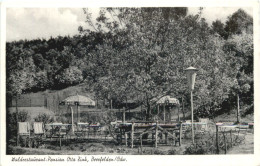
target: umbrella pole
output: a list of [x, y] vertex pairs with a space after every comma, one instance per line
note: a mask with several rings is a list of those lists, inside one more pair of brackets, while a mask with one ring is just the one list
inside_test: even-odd
[[80, 108], [78, 104], [77, 106], [77, 121], [79, 124], [80, 120]]
[[163, 104], [163, 109], [164, 121], [164, 125], [166, 121], [165, 106], [165, 101]]
[[77, 110], [76, 114], [77, 112], [76, 117], [77, 115], [77, 123], [78, 121], [78, 116], [79, 118], [78, 113], [78, 105], [76, 105]]
[[74, 125], [73, 118], [73, 111], [72, 106], [70, 106], [71, 110], [72, 123], [72, 131], [74, 134], [74, 126], [73, 123]]

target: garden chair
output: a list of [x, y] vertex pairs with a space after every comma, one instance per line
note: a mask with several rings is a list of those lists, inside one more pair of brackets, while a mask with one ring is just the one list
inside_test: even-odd
[[59, 130], [59, 135], [62, 137], [66, 136], [68, 132], [68, 128], [65, 126], [61, 126]]
[[43, 122], [34, 122], [33, 125], [33, 129], [35, 130], [33, 130], [35, 135], [44, 135], [45, 134]]
[[53, 130], [51, 126], [49, 125], [45, 125], [45, 134], [46, 138], [52, 138]]
[[191, 124], [191, 120], [186, 120], [185, 123], [190, 124]]
[[236, 142], [239, 143], [244, 143], [245, 145], [245, 140], [247, 133], [247, 131], [248, 129], [242, 126], [238, 126], [238, 132], [234, 134], [236, 137]]
[[40, 143], [44, 142], [43, 141], [42, 139], [45, 134], [45, 130], [44, 127], [43, 122], [34, 122], [33, 125], [33, 135], [34, 133], [33, 141], [30, 142], [32, 143], [31, 146], [34, 147], [39, 147]]
[[30, 126], [29, 122], [18, 122], [18, 133], [20, 136], [25, 135], [26, 136], [30, 136]]
[[253, 134], [254, 132], [254, 123], [252, 122], [250, 123], [248, 123], [248, 127], [251, 133]]
[[181, 146], [180, 137], [180, 130], [175, 130], [173, 134], [175, 137], [173, 139], [175, 146], [176, 146], [178, 142], [179, 146]]
[[79, 122], [78, 124], [77, 122], [76, 132], [75, 133], [78, 137], [82, 137], [84, 139], [85, 138], [88, 131], [88, 129], [89, 123], [85, 123]]
[[201, 124], [197, 125], [199, 126], [198, 130], [199, 128], [198, 133], [202, 135], [203, 135], [208, 131], [208, 127], [207, 124]]
[[200, 117], [199, 122], [203, 123], [202, 126], [202, 130], [207, 131], [208, 130], [208, 126], [209, 120], [208, 118], [201, 118]]
[[29, 122], [18, 122], [18, 137], [23, 140], [24, 146], [28, 146], [26, 145], [30, 146], [30, 126]]
[[84, 134], [83, 130], [84, 128], [83, 123], [78, 123], [75, 129], [76, 129], [74, 132], [77, 137], [77, 139], [84, 139], [85, 135], [84, 137], [85, 132]]
[[52, 140], [52, 138], [57, 137], [55, 138], [59, 137], [59, 135], [60, 125], [63, 123], [53, 123], [51, 124], [46, 124], [45, 127], [45, 132], [46, 130], [45, 134], [47, 138], [51, 138], [49, 139]]

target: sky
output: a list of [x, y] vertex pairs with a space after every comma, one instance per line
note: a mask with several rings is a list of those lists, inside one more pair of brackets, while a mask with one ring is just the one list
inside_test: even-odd
[[[69, 35], [72, 36], [78, 34], [78, 27], [87, 25], [85, 22], [85, 17], [81, 8], [7, 8], [6, 27], [6, 41], [12, 41], [26, 39], [30, 40], [32, 39], [43, 38], [48, 39], [52, 36], [53, 37]], [[240, 8], [221, 7], [215, 8], [211, 7], [207, 7], [203, 9], [202, 17], [204, 17], [209, 24], [218, 19], [225, 23], [227, 17], [239, 9]], [[189, 14], [195, 14], [198, 12], [198, 8], [188, 8]], [[91, 8], [93, 15], [93, 19], [98, 13], [98, 8]], [[253, 16], [253, 11], [249, 8], [241, 8], [244, 10], [250, 15]]]

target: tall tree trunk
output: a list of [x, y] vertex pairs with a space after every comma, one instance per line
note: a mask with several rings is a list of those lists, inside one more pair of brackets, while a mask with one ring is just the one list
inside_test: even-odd
[[180, 122], [180, 106], [178, 106], [178, 122]]
[[240, 123], [240, 109], [239, 98], [239, 94], [237, 94], [237, 123]]
[[184, 100], [182, 96], [182, 110], [183, 116], [183, 120], [185, 120], [185, 116], [184, 107]]
[[16, 143], [18, 147], [19, 141], [19, 137], [18, 124], [18, 118], [19, 120], [18, 115], [18, 97], [17, 94], [15, 99], [16, 101], [16, 115], [17, 129], [17, 136]]
[[151, 108], [150, 107], [150, 103], [147, 93], [146, 94], [146, 98], [147, 110], [146, 117], [146, 121], [149, 121], [150, 119], [150, 114]]

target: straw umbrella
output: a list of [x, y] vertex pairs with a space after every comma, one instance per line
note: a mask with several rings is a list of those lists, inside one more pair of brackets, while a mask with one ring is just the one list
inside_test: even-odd
[[84, 106], [82, 105], [89, 106], [95, 106], [95, 101], [94, 101], [88, 97], [80, 95], [77, 94], [77, 95], [70, 96], [60, 102], [61, 105], [68, 105], [68, 107], [69, 107], [71, 111], [72, 126], [72, 130], [74, 133], [74, 129], [73, 125], [74, 123], [73, 110], [72, 106], [76, 106], [77, 108], [77, 121], [79, 124], [80, 120], [80, 106]]
[[[161, 98], [155, 103], [158, 105], [158, 109], [159, 109], [159, 105], [163, 104], [164, 122], [165, 124], [165, 106], [170, 104], [174, 105], [178, 105], [179, 106], [180, 102], [179, 104], [179, 100], [170, 96], [165, 96]], [[178, 108], [178, 121], [179, 119], [179, 107]], [[159, 110], [158, 111], [159, 113]]]

